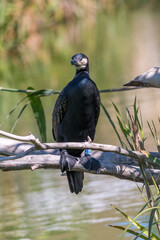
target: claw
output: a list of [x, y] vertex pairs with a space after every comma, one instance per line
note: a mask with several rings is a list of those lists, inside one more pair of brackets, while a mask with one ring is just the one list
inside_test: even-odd
[[60, 161], [61, 171], [62, 173], [67, 170], [71, 170], [73, 168], [77, 161], [76, 158], [68, 154], [69, 153], [65, 150], [62, 150], [61, 153], [60, 157]]

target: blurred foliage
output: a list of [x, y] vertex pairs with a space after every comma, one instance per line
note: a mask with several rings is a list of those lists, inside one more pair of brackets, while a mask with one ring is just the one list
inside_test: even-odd
[[[131, 1], [123, 0], [99, 0], [98, 2], [95, 0], [82, 1], [78, 0], [77, 1], [69, 0], [59, 0], [51, 1], [53, 0], [44, 1], [46, 0], [27, 1], [15, 0], [14, 2], [10, 1], [1, 0], [0, 5], [0, 32], [1, 36], [0, 41], [0, 50], [3, 57], [7, 57], [11, 58], [13, 57], [22, 58], [23, 62], [27, 62], [29, 55], [28, 50], [37, 52], [45, 43], [43, 41], [43, 35], [50, 31], [54, 33], [56, 37], [59, 30], [58, 27], [65, 25], [69, 27], [71, 21], [77, 19], [81, 19], [91, 23], [95, 20], [96, 17], [99, 12], [103, 12], [107, 14], [113, 13], [122, 9], [129, 10], [148, 5], [148, 6], [153, 8], [155, 6], [157, 9], [158, 0], [148, 1], [150, 0], [129, 0]], [[27, 52], [25, 51], [27, 46]]]
[[[92, 0], [84, 1], [76, 0], [78, 1], [68, 0], [48, 0], [24, 1], [18, 0], [12, 1], [0, 0], [0, 54], [1, 58], [0, 71], [0, 77], [1, 81], [7, 81], [11, 86], [13, 81], [12, 77], [14, 71], [15, 75], [17, 84], [24, 82], [26, 78], [34, 81], [38, 78], [40, 82], [43, 75], [43, 82], [45, 80], [51, 82], [51, 77], [54, 71], [54, 66], [58, 68], [58, 64], [51, 64], [53, 61], [53, 55], [62, 62], [68, 57], [70, 49], [70, 43], [74, 42], [78, 42], [82, 33], [77, 28], [76, 23], [80, 20], [88, 26], [88, 31], [91, 26], [96, 25], [96, 16], [100, 13], [107, 15], [113, 14], [117, 11], [130, 10], [140, 7], [157, 5], [159, 1], [134, 0], [130, 1], [124, 0], [98, 0], [100, 1]], [[63, 36], [60, 34], [63, 30]], [[19, 71], [15, 72], [15, 68]], [[55, 78], [56, 83], [56, 75]]]

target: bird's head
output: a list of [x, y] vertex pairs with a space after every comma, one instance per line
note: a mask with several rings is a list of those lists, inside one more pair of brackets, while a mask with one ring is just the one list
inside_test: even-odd
[[87, 56], [81, 53], [77, 53], [79, 54], [74, 54], [76, 55], [72, 56], [71, 60], [71, 64], [75, 66], [76, 70], [76, 73], [78, 73], [82, 71], [89, 71], [89, 61]]

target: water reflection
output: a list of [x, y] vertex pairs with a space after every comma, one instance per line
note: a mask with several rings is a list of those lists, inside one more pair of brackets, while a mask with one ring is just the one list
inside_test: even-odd
[[[62, 235], [67, 237], [69, 233], [74, 235], [77, 231], [77, 236], [82, 233], [87, 236], [82, 239], [88, 239], [88, 228], [96, 228], [98, 232], [100, 224], [104, 234], [107, 234], [105, 226], [112, 223], [112, 224], [121, 220], [121, 216], [111, 209], [111, 203], [125, 210], [131, 209], [133, 215], [142, 204], [141, 199], [137, 202], [135, 195], [137, 191], [134, 183], [129, 183], [126, 181], [120, 181], [111, 177], [102, 176], [86, 175], [85, 178], [85, 186], [83, 191], [84, 192], [77, 196], [69, 193], [66, 178], [61, 176], [59, 171], [43, 170], [39, 170], [36, 172], [31, 172], [25, 171], [25, 178], [23, 173], [3, 173], [1, 176], [1, 181], [11, 178], [12, 179], [8, 184], [8, 191], [4, 187], [5, 192], [1, 197], [1, 209], [3, 209], [1, 213], [0, 227], [2, 239], [41, 239], [40, 236], [45, 239], [50, 239], [47, 233], [52, 236], [57, 236]], [[22, 183], [27, 182], [25, 187]], [[93, 239], [97, 239], [97, 234]]]

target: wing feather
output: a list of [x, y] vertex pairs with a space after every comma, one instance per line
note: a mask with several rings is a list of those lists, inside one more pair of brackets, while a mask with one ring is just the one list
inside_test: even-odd
[[52, 116], [52, 130], [53, 136], [56, 142], [58, 137], [57, 129], [58, 131], [58, 126], [62, 121], [66, 112], [67, 108], [67, 100], [65, 96], [64, 95], [63, 91], [62, 91], [57, 99], [57, 101], [56, 101]]
[[95, 125], [97, 125], [98, 120], [100, 112], [100, 95], [98, 91], [98, 94], [96, 98], [96, 107], [95, 120]]

